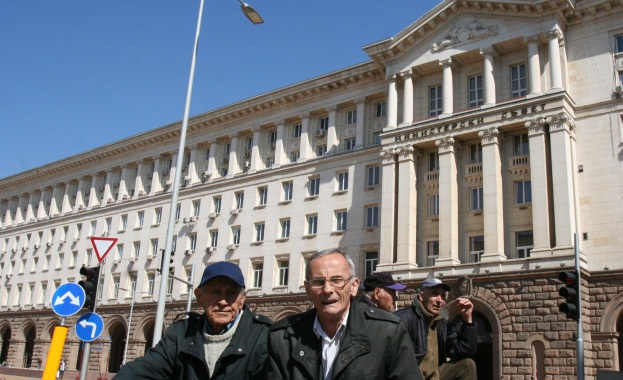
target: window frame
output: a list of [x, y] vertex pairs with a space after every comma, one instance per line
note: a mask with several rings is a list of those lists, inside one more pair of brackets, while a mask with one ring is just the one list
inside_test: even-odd
[[483, 77], [481, 73], [476, 75], [470, 76], [468, 78], [468, 108], [478, 107], [484, 104], [483, 81]]
[[429, 87], [428, 96], [429, 94], [429, 116], [433, 117], [441, 115], [443, 112], [443, 85], [434, 85]]
[[521, 97], [526, 96], [528, 92], [527, 73], [527, 68], [525, 62], [521, 63], [518, 63], [510, 66], [510, 82], [511, 98], [517, 98]]

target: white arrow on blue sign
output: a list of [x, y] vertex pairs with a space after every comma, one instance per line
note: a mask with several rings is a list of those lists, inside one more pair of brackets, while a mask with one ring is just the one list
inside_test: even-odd
[[83, 307], [85, 300], [85, 291], [81, 286], [75, 283], [67, 283], [60, 286], [54, 293], [52, 297], [52, 308], [57, 315], [64, 317], [74, 315]]
[[89, 342], [99, 338], [103, 331], [104, 323], [102, 317], [95, 313], [87, 313], [78, 319], [75, 328], [77, 337], [81, 340]]

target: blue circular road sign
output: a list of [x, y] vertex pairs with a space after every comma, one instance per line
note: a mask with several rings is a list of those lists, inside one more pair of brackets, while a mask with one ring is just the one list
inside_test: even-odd
[[102, 317], [95, 313], [87, 313], [78, 319], [75, 328], [77, 337], [81, 340], [89, 342], [94, 340], [100, 337], [103, 331], [104, 323]]
[[85, 291], [81, 286], [75, 283], [67, 283], [60, 286], [54, 293], [52, 297], [52, 308], [57, 315], [64, 317], [74, 315], [83, 307], [85, 300]]

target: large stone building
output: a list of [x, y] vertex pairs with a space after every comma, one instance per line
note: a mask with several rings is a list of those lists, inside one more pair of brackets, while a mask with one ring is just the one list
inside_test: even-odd
[[[574, 233], [580, 234], [586, 376], [594, 379], [598, 369], [619, 369], [622, 356], [620, 333], [623, 329], [623, 205], [623, 100], [623, 1], [554, 0], [480, 1], [446, 0], [392, 38], [363, 47], [372, 60], [191, 118], [185, 155], [177, 157], [180, 123], [169, 125], [0, 180], [0, 320], [1, 360], [19, 368], [47, 355], [51, 333], [60, 320], [50, 309], [51, 294], [62, 283], [79, 281], [79, 267], [97, 265], [89, 237], [110, 236], [120, 240], [104, 263], [98, 311], [106, 321], [104, 336], [94, 344], [90, 369], [115, 373], [122, 360], [129, 326], [128, 359], [134, 358], [151, 345], [159, 280], [158, 273], [169, 213], [176, 212], [174, 275], [190, 279], [192, 263], [200, 269], [214, 261], [225, 260], [237, 263], [246, 275], [250, 306], [275, 319], [309, 308], [303, 289], [305, 258], [319, 249], [340, 246], [353, 256], [360, 278], [374, 270], [390, 271], [409, 286], [398, 304], [408, 305], [423, 278], [435, 275], [454, 285], [449, 301], [461, 294], [472, 296], [479, 325], [479, 379], [575, 379], [576, 322], [559, 313], [558, 271], [574, 267]], [[189, 288], [179, 281], [170, 282], [166, 323], [185, 308]], [[170, 211], [171, 185], [178, 160], [184, 160], [178, 208]], [[71, 369], [79, 366], [80, 341], [70, 332], [64, 351]], [[132, 293], [121, 289], [136, 288], [133, 319], [128, 327]]]

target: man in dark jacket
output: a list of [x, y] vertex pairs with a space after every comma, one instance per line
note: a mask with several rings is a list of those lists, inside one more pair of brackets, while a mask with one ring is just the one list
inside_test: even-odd
[[359, 302], [390, 312], [394, 311], [395, 303], [397, 299], [397, 291], [406, 289], [406, 285], [395, 282], [391, 274], [387, 272], [378, 272], [372, 274], [365, 279], [363, 284], [364, 288], [364, 293], [358, 300]]
[[400, 319], [385, 311], [356, 302], [352, 303], [350, 298], [356, 295], [359, 281], [355, 276], [354, 265], [349, 256], [335, 248], [313, 254], [306, 268], [305, 279], [306, 294], [312, 299], [315, 309], [276, 322], [271, 328], [268, 345], [269, 353], [267, 364], [266, 379], [272, 380], [289, 379], [369, 379], [422, 380], [421, 373], [417, 366], [415, 354], [407, 332]]
[[198, 304], [204, 309], [204, 314], [188, 313], [188, 318], [173, 323], [156, 346], [140, 358], [123, 366], [115, 377], [117, 380], [130, 379], [262, 379], [263, 369], [267, 356], [267, 335], [272, 321], [264, 316], [252, 313], [244, 303], [246, 297], [244, 277], [238, 266], [228, 262], [218, 262], [207, 267], [204, 271], [199, 287], [194, 290]]
[[395, 314], [404, 321], [414, 346], [418, 362], [425, 380], [477, 380], [475, 362], [470, 358], [476, 353], [477, 337], [476, 325], [472, 320], [473, 304], [468, 298], [456, 298], [456, 304], [463, 320], [460, 331], [456, 331], [452, 323], [446, 319], [442, 312], [446, 299], [446, 292], [451, 290], [450, 286], [435, 278], [428, 278], [421, 284], [419, 293], [415, 298], [411, 306], [397, 311]]

